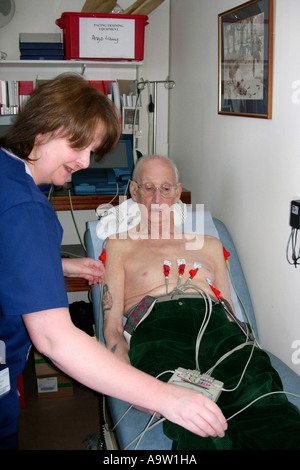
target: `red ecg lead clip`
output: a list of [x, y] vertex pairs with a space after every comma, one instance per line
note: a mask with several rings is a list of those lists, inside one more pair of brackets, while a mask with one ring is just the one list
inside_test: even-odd
[[178, 268], [178, 272], [180, 277], [182, 277], [184, 273], [185, 267], [186, 263], [185, 265], [185, 260], [183, 259], [179, 259], [177, 260]]
[[105, 266], [106, 260], [106, 249], [104, 248], [101, 255], [100, 254], [99, 259]]
[[167, 260], [164, 260], [164, 276], [167, 277], [169, 276], [170, 270], [171, 262]]
[[215, 295], [219, 300], [222, 299], [220, 295], [221, 293], [221, 292], [211, 285], [210, 286], [211, 289]]
[[215, 295], [219, 300], [222, 299], [221, 294], [220, 296], [221, 292], [219, 290], [214, 287], [209, 279], [207, 279], [207, 281], [211, 289]]
[[197, 273], [198, 271], [202, 266], [201, 264], [195, 262], [193, 265], [194, 267], [194, 269], [192, 269], [189, 271], [190, 277], [189, 279], [193, 279]]
[[168, 292], [168, 287], [169, 279], [168, 277], [170, 272], [171, 262], [167, 260], [164, 260], [164, 264], [163, 267], [165, 279], [166, 289], [167, 294]]
[[193, 279], [197, 273], [198, 272], [198, 268], [194, 269], [192, 269], [189, 271], [190, 277], [190, 279]]
[[230, 252], [228, 252], [225, 248], [224, 246], [223, 248], [223, 252], [226, 263], [228, 259], [228, 257], [230, 257]]

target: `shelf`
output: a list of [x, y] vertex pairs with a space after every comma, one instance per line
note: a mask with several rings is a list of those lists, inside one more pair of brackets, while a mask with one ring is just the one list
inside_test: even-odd
[[[87, 70], [87, 75], [98, 75], [100, 69], [106, 74], [114, 75], [121, 74], [120, 78], [128, 79], [128, 75], [132, 76], [133, 72], [138, 81], [139, 68], [143, 65], [143, 61], [128, 61], [98, 60], [0, 60], [0, 73], [2, 79], [12, 79], [27, 80], [34, 78], [49, 79], [49, 72], [53, 72], [56, 75], [68, 71], [81, 74], [83, 76]], [[102, 79], [111, 79], [105, 77]], [[125, 72], [125, 78], [123, 76]]]
[[0, 67], [11, 66], [23, 67], [38, 66], [49, 66], [72, 67], [84, 66], [93, 67], [105, 66], [110, 67], [114, 66], [117, 67], [123, 66], [130, 67], [135, 67], [143, 65], [143, 61], [127, 61], [91, 60], [4, 60], [0, 61]]
[[90, 287], [88, 283], [89, 282], [84, 279], [80, 278], [64, 278], [67, 292], [76, 292], [89, 291], [90, 289]]

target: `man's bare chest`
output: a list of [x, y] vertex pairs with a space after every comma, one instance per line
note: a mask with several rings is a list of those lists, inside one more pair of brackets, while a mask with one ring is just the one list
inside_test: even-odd
[[179, 275], [182, 275], [184, 280], [189, 277], [189, 271], [195, 268], [195, 266], [201, 266], [202, 274], [208, 275], [214, 270], [213, 261], [203, 246], [202, 250], [187, 250], [185, 240], [167, 240], [169, 241], [161, 240], [160, 241], [141, 244], [139, 248], [130, 254], [130, 259], [125, 260], [126, 279], [130, 282], [135, 282], [148, 284], [164, 282], [165, 270], [165, 266], [169, 266], [169, 276], [170, 282], [175, 282]]

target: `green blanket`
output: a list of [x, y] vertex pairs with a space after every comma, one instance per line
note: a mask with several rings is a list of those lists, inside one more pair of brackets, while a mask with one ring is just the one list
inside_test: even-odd
[[[164, 421], [164, 432], [173, 442], [173, 450], [205, 449], [209, 450], [220, 449], [227, 450], [250, 449], [257, 450], [300, 449], [300, 411], [286, 399], [286, 395], [281, 393], [262, 398], [228, 421], [228, 429], [224, 438], [202, 438], [168, 421]], [[196, 338], [203, 320], [205, 308], [203, 300], [184, 298], [156, 304], [150, 315], [138, 326], [131, 339], [130, 350], [131, 363], [136, 367], [154, 376], [166, 371], [173, 370], [179, 367], [195, 370], [195, 356]], [[222, 392], [217, 402], [227, 419], [243, 408], [255, 399], [269, 392], [282, 390], [281, 381], [276, 371], [272, 368], [268, 355], [263, 351], [256, 347], [241, 383], [235, 391]], [[238, 325], [229, 321], [220, 305], [215, 305], [199, 349], [199, 364], [202, 374], [211, 368], [221, 356], [246, 340]], [[251, 351], [251, 346], [247, 346], [232, 354], [214, 369], [212, 376], [223, 383], [226, 390], [234, 389], [238, 383]], [[168, 373], [159, 378], [167, 382], [172, 374]]]

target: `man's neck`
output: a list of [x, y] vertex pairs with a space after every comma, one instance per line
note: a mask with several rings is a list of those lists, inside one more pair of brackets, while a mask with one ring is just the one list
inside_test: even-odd
[[141, 238], [145, 239], [158, 240], [164, 240], [181, 239], [183, 236], [183, 232], [177, 227], [173, 224], [164, 224], [166, 225], [149, 223], [149, 221], [142, 220], [135, 230], [136, 234]]

